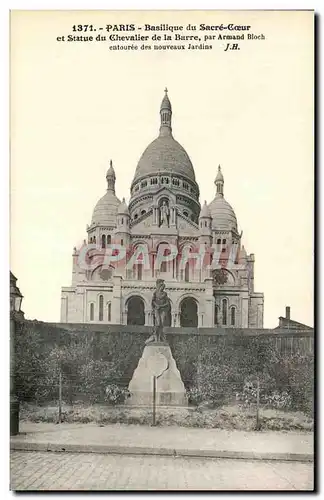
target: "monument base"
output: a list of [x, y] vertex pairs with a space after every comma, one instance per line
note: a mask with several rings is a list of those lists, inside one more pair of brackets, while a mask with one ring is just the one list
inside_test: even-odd
[[157, 376], [156, 383], [156, 406], [174, 406], [183, 407], [188, 405], [185, 388], [178, 370], [169, 345], [163, 342], [159, 343], [152, 343], [145, 346], [137, 367], [134, 372], [132, 379], [129, 385], [130, 397], [127, 401], [127, 404], [133, 406], [151, 406], [153, 397], [153, 376]]

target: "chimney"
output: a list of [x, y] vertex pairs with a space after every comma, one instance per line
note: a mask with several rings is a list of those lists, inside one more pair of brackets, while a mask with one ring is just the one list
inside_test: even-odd
[[289, 320], [290, 320], [290, 306], [286, 306], [286, 319]]

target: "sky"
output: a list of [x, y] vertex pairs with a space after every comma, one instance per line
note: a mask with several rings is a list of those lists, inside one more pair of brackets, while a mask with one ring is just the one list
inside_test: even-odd
[[[11, 201], [11, 269], [18, 278], [18, 284], [24, 296], [23, 307], [27, 318], [48, 321], [60, 321], [60, 288], [71, 284], [73, 247], [82, 243], [95, 205], [106, 189], [105, 175], [111, 158], [115, 168], [117, 197], [129, 199], [129, 190], [138, 160], [146, 147], [158, 134], [160, 103], [167, 85], [173, 109], [173, 135], [191, 156], [200, 190], [200, 202], [210, 202], [215, 194], [214, 180], [220, 163], [225, 180], [224, 195], [236, 212], [239, 230], [243, 230], [242, 242], [249, 253], [255, 253], [255, 290], [265, 294], [264, 327], [274, 327], [289, 304], [292, 319], [313, 326], [313, 175], [313, 20], [311, 12], [104, 12], [13, 12], [11, 19]], [[134, 23], [215, 24], [232, 22], [251, 25], [255, 34], [265, 33], [265, 40], [243, 42], [239, 51], [226, 51], [218, 41], [212, 50], [111, 52], [107, 43], [57, 42], [56, 37], [69, 33], [73, 24]]]

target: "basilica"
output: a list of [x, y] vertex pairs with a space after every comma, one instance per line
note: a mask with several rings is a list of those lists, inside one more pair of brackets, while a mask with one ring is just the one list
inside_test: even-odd
[[94, 208], [91, 222], [87, 227], [87, 236], [80, 248], [74, 248], [71, 286], [63, 286], [61, 294], [61, 323], [89, 323], [153, 325], [153, 318], [151, 301], [157, 279], [163, 279], [171, 305], [168, 320], [169, 326], [182, 327], [263, 328], [264, 295], [254, 291], [254, 254], [248, 254], [241, 242], [242, 234], [238, 230], [235, 212], [224, 196], [224, 177], [220, 166], [215, 167], [215, 195], [212, 201], [201, 206], [199, 199], [200, 194], [193, 165], [187, 152], [175, 139], [172, 132], [172, 106], [166, 89], [160, 108], [160, 124], [159, 135], [144, 151], [138, 162], [130, 188], [130, 197], [128, 205], [117, 197], [115, 189], [116, 174], [112, 161], [106, 174], [106, 191]]

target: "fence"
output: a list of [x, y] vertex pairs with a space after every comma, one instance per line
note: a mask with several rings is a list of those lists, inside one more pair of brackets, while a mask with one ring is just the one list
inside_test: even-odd
[[[127, 405], [127, 387], [120, 385], [120, 381], [112, 381], [103, 392], [102, 397], [97, 398], [95, 403], [89, 401], [89, 392], [80, 392], [80, 385], [77, 380], [67, 382], [60, 371], [55, 384], [50, 387], [43, 383], [43, 388], [47, 394], [51, 393], [53, 397], [51, 401], [42, 401], [43, 404], [22, 404], [21, 417], [29, 420], [58, 423], [65, 422], [73, 422], [86, 423], [90, 422], [103, 423], [138, 423], [150, 425], [158, 425], [163, 423], [201, 427], [219, 427], [244, 429], [248, 430], [277, 429], [290, 429], [292, 420], [295, 429], [305, 429], [296, 425], [296, 417], [292, 417], [291, 411], [294, 407], [294, 393], [301, 391], [299, 386], [281, 386], [280, 390], [270, 387], [268, 383], [258, 377], [252, 377], [241, 384], [226, 383], [219, 386], [215, 385], [214, 391], [210, 391], [210, 401], [199, 400], [200, 394], [195, 387], [186, 391], [189, 399], [189, 406], [184, 413], [174, 414], [172, 408], [166, 409], [154, 406], [153, 383], [152, 379], [152, 407], [133, 411], [132, 407]], [[71, 388], [74, 393], [73, 401], [69, 401]], [[311, 410], [308, 414], [308, 422], [312, 417]], [[307, 429], [311, 429], [311, 423]], [[308, 401], [312, 406], [312, 401]], [[171, 416], [172, 421], [168, 420]]]

